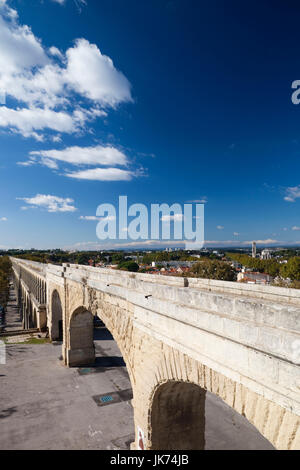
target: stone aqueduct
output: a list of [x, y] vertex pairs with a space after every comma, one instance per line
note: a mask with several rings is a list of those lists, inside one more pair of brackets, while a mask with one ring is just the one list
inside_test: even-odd
[[62, 355], [65, 366], [77, 366], [94, 362], [93, 327], [93, 316], [97, 315], [105, 324], [117, 343], [125, 361], [133, 390], [133, 404], [136, 439], [131, 448], [138, 449], [142, 438], [145, 449], [203, 449], [205, 392], [211, 391], [252, 423], [262, 435], [278, 449], [300, 449], [300, 290], [199, 279], [156, 276], [75, 265], [46, 265], [12, 258], [14, 281], [23, 316], [24, 327], [48, 328], [51, 339], [62, 339]]

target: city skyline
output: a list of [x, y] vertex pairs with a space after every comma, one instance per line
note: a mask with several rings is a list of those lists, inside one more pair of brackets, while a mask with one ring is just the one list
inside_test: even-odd
[[[102, 242], [96, 238], [96, 210], [100, 203], [116, 204], [119, 195], [127, 195], [130, 203], [152, 204], [200, 202], [205, 204], [205, 247], [250, 246], [253, 239], [260, 246], [300, 246], [300, 224], [299, 137], [300, 107], [292, 102], [292, 83], [300, 77], [300, 66], [293, 48], [300, 34], [296, 23], [299, 6], [283, 7], [280, 2], [261, 1], [259, 16], [255, 6], [243, 6], [237, 1], [214, 1], [207, 5], [191, 2], [156, 0], [147, 5], [133, 0], [125, 3], [120, 0], [99, 2], [63, 0], [28, 1], [0, 0], [0, 116], [1, 166], [0, 248], [63, 248], [67, 249], [134, 248], [133, 241]], [[179, 246], [178, 241], [148, 241], [135, 243], [137, 247]]]

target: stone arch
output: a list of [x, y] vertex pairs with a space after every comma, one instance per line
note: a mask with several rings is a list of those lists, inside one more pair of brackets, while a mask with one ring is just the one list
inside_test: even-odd
[[94, 318], [92, 313], [84, 307], [78, 307], [71, 315], [69, 326], [69, 337], [67, 353], [67, 362], [70, 367], [74, 366], [90, 364], [94, 362], [95, 358], [95, 351], [93, 339], [93, 322]]
[[[70, 348], [71, 324], [73, 316], [75, 312], [86, 311], [90, 312], [92, 316], [91, 320], [92, 322], [90, 334], [93, 338], [94, 316], [98, 316], [103, 322], [116, 343], [120, 351], [128, 372], [134, 395], [135, 378], [134, 371], [134, 357], [132, 345], [132, 332], [133, 330], [130, 311], [131, 306], [127, 301], [126, 306], [126, 311], [118, 306], [106, 301], [102, 298], [98, 299], [92, 299], [86, 307], [77, 303], [71, 303], [69, 308], [72, 313], [69, 321], [66, 322], [66, 337], [64, 338], [63, 353], [65, 364], [70, 366], [71, 364], [69, 360], [73, 353], [69, 353]], [[95, 360], [94, 343], [93, 341], [93, 361]], [[73, 362], [72, 366], [80, 365]]]
[[66, 365], [70, 365], [68, 360], [69, 355], [68, 351], [70, 342], [70, 318], [72, 318], [72, 313], [80, 309], [87, 310], [92, 313], [93, 317], [96, 316], [101, 319], [112, 336], [120, 351], [128, 372], [134, 395], [135, 380], [134, 367], [134, 350], [132, 346], [133, 342], [133, 334], [132, 315], [133, 307], [131, 303], [127, 301], [122, 304], [119, 299], [99, 293], [95, 290], [91, 289], [86, 297], [82, 296], [81, 302], [78, 302], [79, 292], [81, 296], [83, 291], [79, 291], [76, 285], [69, 292], [68, 298], [69, 302], [66, 314], [66, 336], [63, 347], [63, 355]]
[[207, 448], [211, 450], [229, 449], [250, 450], [274, 450], [273, 446], [244, 416], [228, 405], [218, 396], [193, 383], [181, 381], [168, 381], [158, 386], [154, 393], [149, 420], [151, 431], [149, 443], [149, 450], [203, 450]]
[[[145, 436], [145, 448], [153, 449], [152, 442], [156, 445], [156, 439], [154, 435], [155, 428], [152, 429], [152, 407], [155, 402], [156, 393], [161, 386], [167, 382], [185, 382], [196, 385], [219, 398], [233, 410], [243, 417], [273, 446], [277, 449], [292, 449], [297, 448], [299, 425], [299, 417], [276, 403], [253, 391], [244, 385], [233, 380], [192, 358], [166, 345], [161, 349], [157, 350], [152, 341], [152, 350], [156, 351], [142, 363], [143, 371], [136, 367], [135, 374], [141, 374], [144, 370], [148, 370], [147, 385], [148, 390], [146, 396], [140, 386], [136, 387], [136, 400], [142, 395], [146, 406], [145, 411], [139, 410], [136, 417], [138, 426], [142, 429]], [[138, 348], [140, 334], [136, 339]], [[136, 435], [136, 446], [138, 446], [138, 436]], [[144, 337], [145, 348], [147, 342]]]
[[153, 399], [151, 413], [151, 450], [203, 450], [205, 445], [205, 397], [206, 391], [197, 385], [185, 382], [170, 381], [163, 384], [156, 389]]
[[62, 341], [63, 339], [63, 311], [60, 296], [57, 290], [56, 289], [52, 292], [51, 299], [51, 319], [50, 336], [51, 340], [55, 340]]

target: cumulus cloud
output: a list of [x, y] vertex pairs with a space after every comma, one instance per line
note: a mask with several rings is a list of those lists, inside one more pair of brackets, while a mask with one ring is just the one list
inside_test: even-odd
[[5, 217], [0, 217], [0, 221], [6, 221], [9, 220]]
[[[73, 133], [85, 128], [86, 123], [102, 116], [107, 116], [107, 108], [115, 108], [121, 103], [132, 101], [131, 86], [127, 78], [115, 66], [111, 58], [101, 52], [98, 46], [82, 38], [76, 40], [73, 46], [64, 53], [54, 46], [46, 49], [28, 26], [19, 24], [17, 12], [0, 0], [0, 91], [18, 102], [18, 108], [1, 107], [0, 126], [9, 130], [20, 133], [25, 137], [33, 137], [42, 141], [42, 132], [49, 130], [64, 133]], [[83, 107], [78, 105], [79, 99], [84, 103]]]
[[28, 26], [19, 25], [17, 21], [17, 11], [9, 7], [3, 0], [0, 4], [0, 65], [1, 75], [9, 75], [23, 72], [29, 70], [33, 67], [46, 65], [48, 63], [48, 59], [42, 46], [40, 40], [36, 38]]
[[66, 53], [67, 58], [66, 81], [69, 85], [80, 94], [105, 106], [115, 107], [118, 103], [131, 101], [130, 83], [124, 75], [114, 67], [112, 60], [107, 56], [102, 54], [97, 46], [84, 39], [79, 39], [73, 48], [68, 49]]
[[49, 53], [50, 55], [55, 56], [61, 59], [65, 58], [64, 57], [62, 53], [57, 47], [53, 46], [52, 45], [49, 49]]
[[79, 218], [80, 220], [95, 221], [100, 221], [98, 220], [107, 221], [112, 221], [116, 219], [116, 217], [114, 216], [99, 217], [95, 216], [80, 216]]
[[[87, 5], [87, 1], [85, 0], [73, 0], [79, 12], [81, 12], [82, 8], [82, 7]], [[65, 4], [67, 0], [52, 0], [52, 1], [61, 5], [63, 5]]]
[[273, 239], [267, 239], [263, 240], [256, 240], [242, 242], [242, 244], [251, 245], [253, 241], [254, 241], [258, 244], [265, 245], [272, 244], [276, 244], [283, 243], [283, 242]]
[[132, 171], [115, 168], [97, 168], [93, 169], [89, 169], [77, 171], [69, 172], [65, 173], [65, 176], [76, 179], [86, 180], [103, 181], [128, 181], [132, 179], [134, 175]]
[[296, 202], [294, 201], [298, 198], [300, 198], [300, 185], [293, 187], [287, 187], [285, 191], [286, 195], [284, 198], [285, 201], [292, 202]]
[[68, 134], [75, 132], [81, 122], [75, 115], [75, 117], [63, 111], [57, 112], [49, 109], [37, 108], [24, 108], [15, 110], [2, 105], [0, 108], [0, 127], [5, 127], [10, 129], [19, 131], [24, 137], [34, 137], [40, 141], [44, 140], [44, 136], [36, 131], [47, 129], [50, 129], [55, 131], [64, 132]]
[[99, 217], [95, 216], [80, 216], [79, 219], [82, 220], [92, 221], [96, 221], [100, 220]]
[[[119, 165], [126, 165], [128, 162], [125, 154], [113, 146], [106, 146], [98, 145], [96, 146], [84, 147], [74, 146], [59, 150], [52, 149], [52, 150], [31, 151], [30, 154], [31, 159], [41, 158], [42, 164], [45, 159], [49, 160], [59, 161], [75, 165], [100, 165], [104, 166]], [[35, 161], [34, 159], [29, 161]]]
[[217, 225], [216, 229], [217, 228], [219, 230], [223, 230], [224, 228], [225, 227], [221, 225]]
[[293, 226], [292, 229], [294, 231], [300, 231], [300, 227], [298, 226]]
[[161, 217], [161, 221], [165, 222], [176, 221], [182, 221], [184, 217], [184, 215], [180, 213], [175, 213], [177, 214], [169, 215], [164, 215]]
[[199, 199], [192, 200], [186, 201], [189, 203], [199, 203], [204, 204], [208, 202], [207, 198], [205, 195], [203, 198]]
[[22, 209], [33, 208], [40, 208], [44, 209], [49, 212], [73, 212], [77, 210], [73, 204], [74, 200], [70, 198], [64, 198], [52, 195], [37, 194], [36, 196], [32, 197], [20, 197], [16, 199], [24, 201], [29, 206], [23, 206]]
[[[54, 149], [48, 150], [30, 151], [28, 160], [23, 162], [17, 162], [22, 166], [31, 166], [36, 164], [40, 164], [54, 170], [59, 169], [59, 164], [63, 163], [69, 165], [69, 168], [64, 168], [64, 175], [68, 177], [76, 179], [102, 181], [129, 181], [135, 176], [142, 176], [143, 170], [132, 171], [128, 169], [120, 169], [115, 167], [122, 166], [128, 167], [130, 162], [124, 152], [110, 145], [105, 146], [101, 145], [96, 146], [84, 147], [74, 146], [59, 150]], [[80, 167], [84, 167], [79, 170], [74, 170], [74, 167]], [[98, 168], [89, 168], [92, 166]]]

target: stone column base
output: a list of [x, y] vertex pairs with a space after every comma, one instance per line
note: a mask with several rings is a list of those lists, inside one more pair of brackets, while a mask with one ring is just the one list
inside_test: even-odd
[[93, 348], [87, 348], [85, 349], [81, 349], [69, 350], [71, 349], [66, 350], [66, 364], [70, 367], [74, 367], [82, 365], [93, 364], [95, 361], [95, 349]]
[[40, 331], [46, 331], [47, 325], [47, 317], [46, 306], [40, 306], [37, 313], [37, 326]]

